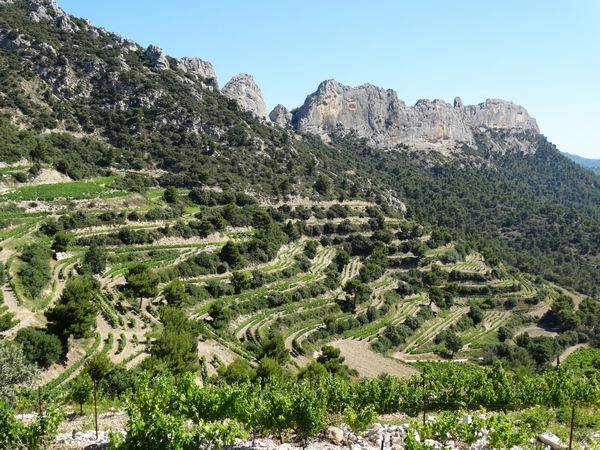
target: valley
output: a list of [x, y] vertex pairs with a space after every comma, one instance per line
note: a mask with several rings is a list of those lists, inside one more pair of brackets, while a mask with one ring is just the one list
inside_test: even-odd
[[[65, 360], [50, 367], [44, 379], [53, 390], [76, 376], [86, 359], [99, 350], [115, 362], [131, 366], [149, 355], [151, 343], [160, 332], [159, 307], [177, 303], [202, 330], [197, 352], [208, 372], [215, 374], [220, 365], [239, 357], [254, 366], [265, 343], [276, 335], [291, 354], [288, 365], [298, 371], [316, 359], [323, 344], [340, 348], [350, 368], [370, 377], [385, 373], [400, 376], [416, 372], [405, 364], [425, 360], [479, 361], [485, 346], [500, 344], [498, 329], [527, 330], [533, 335], [543, 314], [563, 292], [548, 283], [500, 264], [492, 267], [477, 251], [431, 235], [419, 224], [406, 220], [401, 213], [387, 215], [376, 205], [364, 201], [322, 202], [296, 200], [293, 204], [263, 205], [247, 196], [244, 207], [233, 203], [215, 206], [194, 203], [186, 190], [171, 190], [174, 200], [162, 189], [150, 189], [141, 194], [111, 188], [115, 176], [89, 181], [15, 185], [4, 189], [2, 259], [5, 264], [4, 315], [13, 318], [1, 333], [13, 338], [22, 327], [45, 326], [44, 312], [56, 305], [67, 283], [81, 271], [89, 244], [102, 251], [107, 265], [96, 275], [99, 312], [91, 337], [71, 342]], [[226, 245], [241, 249], [263, 231], [252, 220], [261, 214], [284, 232], [280, 246], [268, 257], [240, 262], [223, 253]], [[26, 246], [52, 247], [67, 232], [66, 245], [58, 251], [45, 253], [45, 280], [36, 288], [39, 294], [33, 297], [27, 293], [32, 282], [22, 276], [23, 250]], [[139, 300], [128, 291], [128, 271], [141, 265], [156, 277], [155, 291]], [[459, 348], [449, 351], [445, 342], [449, 334], [460, 337]], [[169, 218], [158, 220], [151, 216], [162, 209]], [[218, 231], [205, 224], [205, 220], [220, 223]], [[14, 174], [28, 167], [6, 166]], [[390, 368], [376, 373], [366, 367]], [[468, 317], [474, 309], [477, 313], [476, 322]], [[97, 189], [92, 198], [89, 185]], [[540, 332], [552, 334], [544, 326]], [[176, 285], [176, 295], [169, 292]]]

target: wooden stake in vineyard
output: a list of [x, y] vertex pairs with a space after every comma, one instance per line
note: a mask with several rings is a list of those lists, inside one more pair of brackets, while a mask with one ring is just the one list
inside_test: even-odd
[[572, 450], [573, 434], [574, 430], [575, 412], [575, 404], [572, 405], [571, 415], [570, 428], [569, 441], [568, 450]]
[[426, 378], [427, 370], [428, 369], [424, 368], [422, 376], [422, 380], [423, 400], [423, 405], [422, 422], [424, 426], [426, 422]]

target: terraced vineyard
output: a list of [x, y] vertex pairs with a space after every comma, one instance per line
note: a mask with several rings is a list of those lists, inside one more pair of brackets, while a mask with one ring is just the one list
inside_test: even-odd
[[[213, 367], [239, 357], [253, 364], [267, 342], [278, 336], [290, 354], [292, 366], [301, 367], [309, 363], [326, 343], [342, 342], [346, 351], [354, 344], [366, 357], [408, 360], [418, 357], [441, 358], [446, 350], [439, 336], [453, 329], [462, 337], [461, 356], [476, 359], [482, 346], [498, 342], [497, 330], [510, 321], [514, 309], [526, 318], [551, 301], [556, 293], [552, 287], [500, 266], [491, 268], [475, 250], [460, 255], [452, 242], [435, 242], [424, 231], [406, 238], [406, 230], [418, 229], [399, 213], [385, 217], [377, 206], [361, 201], [329, 202], [271, 206], [244, 196], [219, 204], [218, 200], [197, 203], [181, 189], [167, 203], [164, 189], [150, 188], [142, 195], [113, 187], [114, 177], [81, 182], [15, 186], [2, 195], [1, 259], [5, 266], [4, 304], [0, 308], [0, 317], [7, 316], [2, 334], [13, 337], [20, 328], [46, 325], [45, 312], [56, 305], [70, 280], [79, 277], [93, 248], [102, 252], [107, 264], [95, 277], [101, 288], [95, 299], [98, 312], [93, 338], [70, 339], [67, 356], [46, 371], [46, 385], [54, 389], [75, 376], [86, 359], [96, 352], [104, 352], [111, 360], [131, 366], [143, 361], [161, 328], [160, 309], [165, 303], [176, 304], [199, 327], [198, 356], [214, 362]], [[32, 282], [24, 270], [24, 249], [34, 243], [44, 255], [41, 287], [31, 296]], [[153, 294], [132, 295], [127, 277], [141, 265], [158, 281]], [[474, 306], [484, 309], [482, 323], [466, 325], [464, 318]], [[60, 234], [69, 234], [64, 246], [50, 256], [51, 245], [56, 251]], [[399, 330], [406, 335], [398, 343], [389, 337]], [[175, 281], [181, 289], [176, 300], [170, 292]], [[512, 300], [512, 311], [504, 304]]]

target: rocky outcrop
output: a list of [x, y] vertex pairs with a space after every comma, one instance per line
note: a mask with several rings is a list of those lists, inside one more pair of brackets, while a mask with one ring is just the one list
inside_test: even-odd
[[471, 145], [475, 144], [475, 134], [483, 130], [502, 129], [539, 132], [535, 120], [529, 116], [524, 108], [513, 103], [501, 100], [489, 100], [478, 105], [464, 106], [460, 97], [455, 98], [453, 105], [441, 100], [420, 100], [413, 106], [408, 106], [399, 99], [395, 91], [367, 84], [356, 87], [345, 86], [334, 80], [327, 80], [320, 84], [316, 92], [308, 96], [304, 104], [293, 114], [292, 125], [298, 132], [318, 134], [326, 139], [333, 133], [343, 133], [354, 132], [360, 137], [368, 139], [372, 145], [382, 148], [392, 148], [404, 145], [420, 148], [445, 149], [457, 148], [464, 144]]
[[563, 443], [559, 437], [554, 434], [550, 432], [543, 432], [537, 436], [537, 440], [546, 446], [553, 450], [558, 450], [567, 448], [567, 446]]
[[473, 106], [467, 106], [462, 109], [466, 117], [466, 121], [473, 127], [497, 128], [531, 130], [539, 132], [535, 119], [531, 118], [525, 108], [510, 102], [498, 99], [488, 99], [483, 103]]
[[266, 121], [270, 121], [262, 95], [262, 92], [251, 75], [245, 74], [240, 74], [233, 77], [222, 89], [222, 94], [236, 101], [242, 110], [250, 112], [259, 118]]
[[144, 53], [148, 59], [152, 68], [159, 70], [165, 70], [170, 68], [166, 55], [161, 48], [151, 43], [146, 49]]
[[218, 87], [217, 75], [213, 66], [210, 62], [194, 57], [183, 57], [177, 61], [177, 67], [182, 71], [203, 79], [204, 83], [217, 89]]
[[[125, 52], [135, 52], [141, 49], [141, 47], [134, 41], [130, 39], [125, 38], [122, 36], [115, 33], [111, 34], [117, 42]], [[93, 27], [90, 27], [91, 30], [94, 30]]]
[[292, 114], [288, 111], [286, 107], [280, 104], [279, 104], [269, 113], [269, 117], [272, 122], [284, 128], [287, 128], [291, 126]]
[[62, 31], [73, 32], [79, 30], [79, 27], [73, 22], [68, 14], [58, 7], [55, 0], [28, 0], [30, 11], [28, 15], [31, 20], [37, 23], [44, 22], [54, 22]]
[[333, 444], [336, 445], [341, 445], [344, 441], [344, 431], [341, 429], [337, 427], [333, 426], [329, 426], [325, 431], [325, 438]]
[[8, 37], [3, 37], [0, 34], [0, 47], [9, 50], [16, 50], [20, 48], [29, 47], [31, 46], [31, 42], [27, 39], [25, 35], [19, 34], [13, 38], [6, 36]]

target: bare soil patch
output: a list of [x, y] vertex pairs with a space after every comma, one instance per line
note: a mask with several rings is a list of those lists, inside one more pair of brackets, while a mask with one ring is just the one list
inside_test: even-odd
[[331, 345], [340, 349], [346, 363], [349, 367], [357, 370], [360, 376], [370, 377], [373, 378], [378, 376], [383, 373], [399, 377], [408, 377], [419, 373], [416, 369], [391, 358], [386, 357], [371, 350], [368, 341], [364, 341], [348, 339], [332, 341]]

